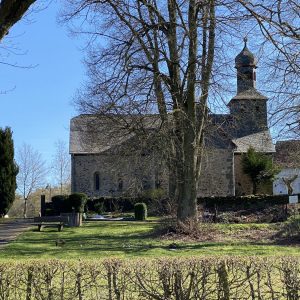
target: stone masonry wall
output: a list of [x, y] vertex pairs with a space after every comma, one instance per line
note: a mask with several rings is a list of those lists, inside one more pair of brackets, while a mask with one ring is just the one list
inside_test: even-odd
[[[158, 177], [163, 178], [163, 177], [157, 163], [149, 156], [142, 157], [130, 156], [123, 157], [111, 154], [109, 155], [72, 155], [72, 192], [82, 192], [92, 197], [107, 196], [119, 196], [123, 195], [132, 196], [136, 196], [138, 192], [144, 189], [154, 189], [156, 186]], [[95, 180], [94, 175], [97, 171], [99, 173], [100, 181], [100, 186], [99, 190], [95, 190]], [[119, 189], [119, 185], [120, 179], [122, 182], [122, 190]], [[161, 182], [162, 188], [166, 183]]]
[[210, 149], [206, 151], [204, 156], [202, 165], [200, 182], [199, 186], [198, 195], [199, 197], [214, 196], [221, 196], [234, 195], [233, 162], [233, 154], [232, 150], [222, 149]]

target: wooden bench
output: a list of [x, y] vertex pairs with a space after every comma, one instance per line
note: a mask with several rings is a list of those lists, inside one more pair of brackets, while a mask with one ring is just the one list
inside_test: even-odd
[[58, 229], [58, 231], [62, 231], [64, 224], [68, 224], [68, 217], [56, 216], [45, 216], [43, 217], [35, 217], [34, 220], [34, 225], [37, 225], [38, 227], [38, 231], [41, 231], [43, 227], [57, 227]]

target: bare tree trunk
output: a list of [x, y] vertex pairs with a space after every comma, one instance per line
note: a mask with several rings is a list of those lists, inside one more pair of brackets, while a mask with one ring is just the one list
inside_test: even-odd
[[27, 200], [29, 199], [25, 198], [24, 199], [24, 206], [23, 217], [26, 218], [27, 218]]
[[187, 92], [184, 101], [184, 112], [183, 121], [181, 125], [183, 135], [182, 162], [183, 171], [181, 175], [181, 181], [179, 188], [178, 210], [177, 215], [179, 221], [185, 221], [189, 219], [197, 220], [197, 196], [198, 182], [201, 172], [201, 158], [202, 154], [204, 129], [207, 118], [207, 100], [214, 55], [215, 31], [215, 5], [214, 0], [211, 0], [209, 6], [202, 8], [209, 13], [204, 12], [204, 22], [209, 24], [208, 30], [209, 34], [208, 37], [206, 33], [207, 28], [204, 26], [203, 40], [208, 39], [208, 47], [203, 47], [202, 76], [202, 80], [201, 85], [202, 89], [202, 93], [200, 101], [200, 107], [201, 111], [199, 116], [196, 111], [196, 100], [195, 89], [196, 79], [197, 45], [198, 41], [197, 30], [197, 23], [198, 19], [197, 15], [198, 7], [195, 1], [190, 1], [189, 12], [189, 22], [188, 20], [190, 38], [189, 49], [189, 65], [187, 83]]

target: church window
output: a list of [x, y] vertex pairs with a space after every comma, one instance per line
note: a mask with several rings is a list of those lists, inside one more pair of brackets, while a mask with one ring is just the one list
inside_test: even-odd
[[158, 172], [156, 172], [155, 175], [155, 188], [157, 189], [161, 188], [161, 182], [160, 177]]
[[94, 189], [97, 191], [101, 190], [100, 189], [100, 176], [99, 172], [95, 172], [94, 175]]
[[150, 178], [144, 177], [142, 181], [142, 186], [143, 190], [147, 190], [151, 189], [151, 183], [149, 179]]
[[245, 79], [251, 80], [255, 79], [253, 77], [253, 72], [251, 71], [247, 71], [244, 73]]
[[122, 178], [119, 178], [118, 181], [118, 190], [119, 192], [123, 191], [123, 182]]
[[244, 103], [243, 103], [241, 104], [240, 105], [240, 112], [242, 113], [246, 111], [246, 108]]

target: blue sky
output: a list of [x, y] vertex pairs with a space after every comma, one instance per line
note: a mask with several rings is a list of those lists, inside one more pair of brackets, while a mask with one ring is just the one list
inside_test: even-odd
[[[67, 29], [56, 22], [59, 9], [59, 1], [53, 1], [46, 9], [29, 14], [27, 18], [16, 24], [0, 47], [0, 58], [2, 62], [27, 66], [34, 65], [34, 68], [17, 68], [0, 64], [0, 91], [0, 127], [12, 127], [15, 149], [25, 143], [29, 144], [41, 153], [44, 159], [50, 162], [55, 151], [55, 142], [59, 139], [68, 142], [70, 118], [77, 114], [71, 102], [76, 90], [84, 80], [84, 67], [82, 63], [83, 53], [80, 49], [80, 40], [69, 37]], [[19, 55], [11, 54], [7, 57], [8, 52], [6, 48], [12, 45], [19, 48]]]

